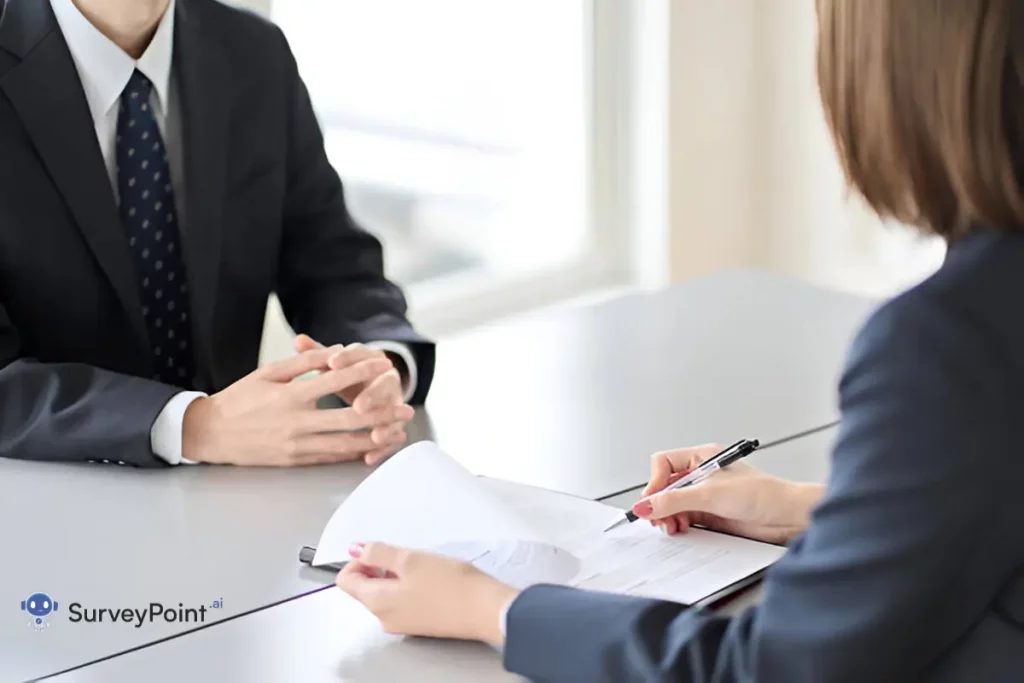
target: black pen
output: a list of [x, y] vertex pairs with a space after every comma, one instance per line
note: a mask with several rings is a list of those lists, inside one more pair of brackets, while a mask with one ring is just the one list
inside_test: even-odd
[[[666, 489], [676, 489], [691, 485], [703, 480], [715, 472], [744, 457], [755, 451], [771, 448], [815, 434], [836, 427], [839, 423], [839, 419], [835, 421], [797, 433], [789, 435], [766, 444], [760, 445], [758, 440], [741, 440], [710, 458], [697, 468]], [[608, 531], [624, 524], [631, 523], [639, 518], [629, 510], [623, 519], [619, 520], [603, 531]]]
[[[719, 470], [728, 466], [752, 453], [759, 448], [759, 440], [743, 440], [736, 442], [727, 448], [714, 455], [700, 465], [663, 490], [675, 490], [700, 483]], [[640, 519], [631, 511], [627, 511], [623, 517], [603, 530], [607, 532], [620, 526], [634, 522]]]

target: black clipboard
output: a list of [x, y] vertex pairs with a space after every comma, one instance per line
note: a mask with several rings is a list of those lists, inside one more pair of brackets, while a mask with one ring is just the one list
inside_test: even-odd
[[300, 563], [310, 566], [312, 568], [336, 573], [342, 570], [345, 564], [327, 564], [313, 567], [312, 564], [316, 552], [316, 548], [307, 546], [303, 546], [299, 552], [299, 559]]

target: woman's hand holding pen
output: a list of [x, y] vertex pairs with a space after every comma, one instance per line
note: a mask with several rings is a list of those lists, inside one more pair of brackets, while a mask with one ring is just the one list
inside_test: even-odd
[[701, 483], [670, 491], [663, 490], [722, 449], [717, 445], [706, 445], [657, 453], [652, 458], [651, 479], [632, 511], [636, 515], [662, 527], [669, 534], [684, 532], [691, 524], [772, 543], [787, 543], [804, 531], [809, 523], [811, 510], [821, 498], [824, 489], [821, 485], [790, 482], [767, 474], [744, 462], [737, 462], [717, 472]]

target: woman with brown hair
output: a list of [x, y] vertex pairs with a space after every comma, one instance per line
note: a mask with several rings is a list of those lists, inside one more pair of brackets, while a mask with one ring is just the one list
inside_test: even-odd
[[369, 543], [352, 549], [354, 559], [338, 577], [338, 585], [375, 612], [390, 632], [485, 640], [503, 646], [507, 669], [541, 681], [738, 681], [784, 683], [919, 681], [1024, 681], [1024, 445], [1016, 429], [1024, 418], [1024, 6], [1017, 0], [818, 0], [818, 72], [822, 101], [849, 183], [880, 215], [911, 223], [948, 240], [947, 260], [931, 278], [883, 306], [871, 317], [852, 346], [840, 386], [841, 429], [833, 454], [833, 474], [827, 487], [792, 484], [736, 464], [694, 488], [663, 492], [670, 472], [691, 467], [715, 449], [695, 448], [655, 456], [653, 479], [634, 512], [678, 534], [694, 523], [790, 544], [786, 555], [766, 576], [763, 603], [731, 618], [660, 601], [537, 585], [519, 592], [455, 560]]

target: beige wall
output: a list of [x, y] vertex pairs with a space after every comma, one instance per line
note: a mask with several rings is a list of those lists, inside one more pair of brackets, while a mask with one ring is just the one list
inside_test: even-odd
[[815, 34], [813, 0], [669, 0], [670, 21], [669, 204], [671, 278], [676, 281], [717, 269], [739, 266], [765, 267], [825, 285], [874, 294], [888, 294], [930, 273], [941, 257], [941, 247], [933, 243], [922, 244], [907, 231], [896, 226], [885, 227], [855, 199], [847, 196], [817, 97], [814, 64]]

